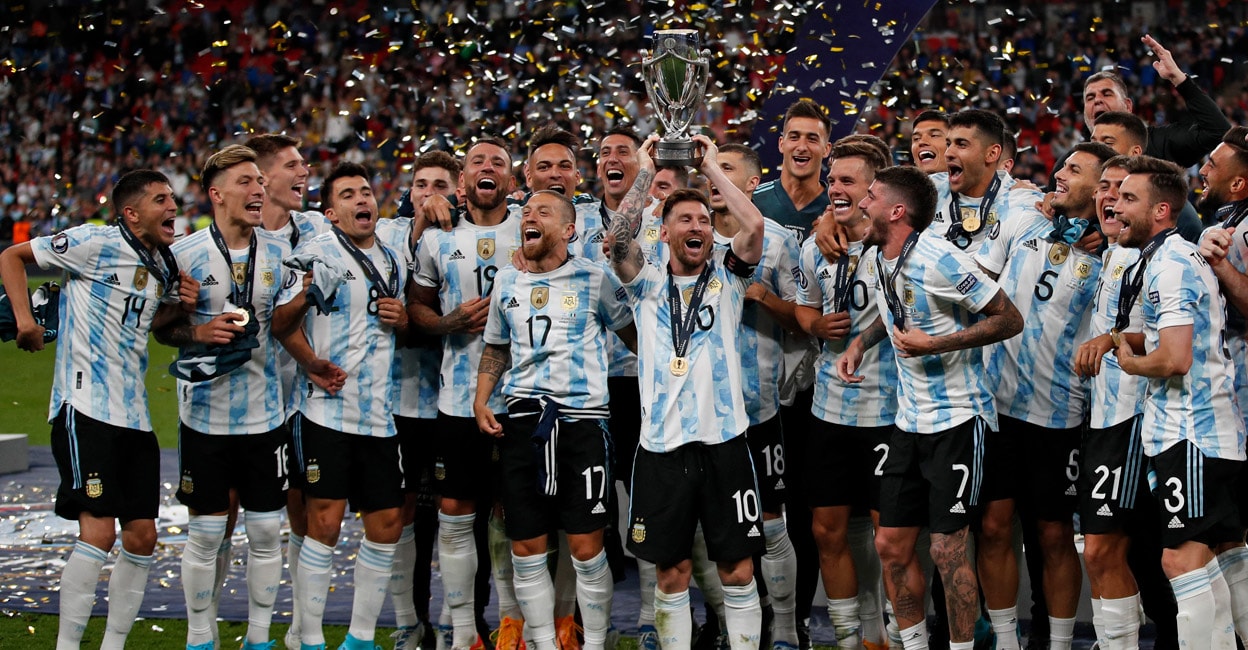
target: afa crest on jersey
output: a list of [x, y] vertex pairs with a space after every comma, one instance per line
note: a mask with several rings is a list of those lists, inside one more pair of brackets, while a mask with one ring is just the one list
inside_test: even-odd
[[579, 301], [577, 294], [568, 292], [563, 294], [561, 301], [561, 306], [564, 311], [573, 311], [577, 308]]
[[261, 279], [262, 283], [266, 286], [271, 287], [275, 285], [275, 279], [274, 272], [270, 269], [266, 269], [261, 272]]

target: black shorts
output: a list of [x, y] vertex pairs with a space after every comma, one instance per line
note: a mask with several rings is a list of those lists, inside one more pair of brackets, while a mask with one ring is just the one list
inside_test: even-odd
[[809, 442], [801, 461], [805, 463], [807, 505], [812, 508], [823, 507], [851, 506], [854, 514], [866, 515], [871, 510], [879, 510], [880, 480], [883, 474], [883, 466], [889, 454], [893, 426], [873, 427], [852, 427], [816, 420], [815, 429], [808, 438]]
[[184, 423], [180, 423], [179, 438], [179, 487], [176, 494], [178, 501], [202, 515], [228, 511], [230, 504], [230, 490], [237, 490], [240, 504], [246, 511], [273, 512], [285, 507], [288, 486], [287, 467], [287, 453], [288, 434], [284, 425], [265, 433], [244, 435], [211, 435], [192, 429]]
[[1156, 474], [1156, 495], [1158, 504], [1161, 544], [1166, 548], [1176, 548], [1187, 541], [1195, 541], [1211, 545], [1242, 541], [1243, 536], [1236, 499], [1238, 476], [1244, 463], [1240, 461], [1228, 460], [1204, 456], [1198, 448], [1186, 440], [1178, 443], [1151, 459], [1151, 466]]
[[1001, 415], [999, 432], [987, 432], [984, 462], [984, 489], [980, 499], [982, 503], [1011, 498], [1016, 500], [1018, 509], [1022, 516], [1041, 521], [1069, 521], [1078, 508], [1079, 451], [1082, 437], [1082, 427], [1067, 429], [1051, 429]]
[[1088, 429], [1084, 435], [1080, 456], [1079, 491], [1080, 532], [1084, 534], [1106, 534], [1123, 531], [1132, 517], [1137, 499], [1152, 497], [1147, 494], [1146, 467], [1140, 436], [1141, 414], [1106, 429]]
[[500, 490], [507, 538], [514, 540], [533, 539], [561, 528], [570, 534], [585, 534], [606, 528], [610, 522], [608, 501], [614, 488], [610, 468], [610, 441], [605, 420], [560, 421], [554, 459], [556, 494], [547, 495], [538, 470], [546, 465], [542, 447], [532, 441], [532, 433], [538, 422], [539, 415], [525, 417], [511, 417], [507, 422], [499, 446], [502, 481]]
[[976, 514], [982, 480], [982, 457], [984, 433], [988, 428], [985, 421], [978, 416], [947, 430], [933, 434], [917, 434], [894, 429], [883, 469], [880, 491], [880, 525], [884, 527], [916, 527], [929, 526], [933, 533], [952, 533], [968, 526]]
[[294, 438], [301, 451], [306, 481], [304, 488], [305, 496], [324, 499], [348, 500], [352, 511], [362, 512], [398, 508], [404, 504], [398, 437], [375, 437], [350, 434], [332, 430], [315, 423], [300, 415], [294, 430]]
[[398, 434], [401, 465], [404, 477], [404, 492], [416, 495], [417, 507], [436, 507], [436, 493], [434, 486], [435, 433], [437, 426], [436, 420], [411, 418], [396, 415], [394, 418]]
[[98, 517], [111, 517], [124, 521], [154, 519], [158, 516], [160, 496], [160, 450], [154, 433], [120, 427], [89, 418], [65, 404], [52, 422], [51, 443], [60, 478], [54, 512], [63, 519], [77, 520], [83, 511]]
[[786, 502], [788, 490], [784, 479], [786, 463], [784, 437], [780, 418], [777, 414], [767, 421], [750, 427], [746, 431], [747, 442], [758, 477], [763, 512], [777, 514], [781, 513]]
[[[435, 444], [434, 477], [435, 492], [450, 499], [478, 501], [484, 503], [491, 502], [496, 494], [495, 485], [497, 481], [499, 452], [494, 438], [480, 431], [474, 418], [456, 417], [439, 412], [437, 419], [437, 432]], [[499, 413], [496, 418], [506, 431], [508, 426], [507, 417]]]
[[614, 449], [613, 464], [613, 475], [616, 480], [622, 480], [627, 487], [632, 473], [632, 465], [636, 450], [639, 444], [641, 423], [639, 386], [637, 377], [633, 376], [608, 377], [608, 389], [610, 396], [610, 411], [609, 428]]
[[713, 445], [690, 443], [666, 453], [657, 453], [638, 448], [634, 464], [629, 518], [630, 524], [628, 547], [636, 556], [662, 566], [671, 566], [690, 558], [695, 529], [701, 522], [710, 560], [718, 562], [735, 562], [763, 551], [765, 545], [755, 472], [745, 437], [738, 436], [728, 441]]
[[287, 438], [286, 451], [287, 461], [288, 485], [289, 489], [301, 491], [306, 485], [306, 477], [298, 439], [294, 435], [295, 428], [301, 416], [299, 412], [295, 412], [285, 421], [285, 427]]

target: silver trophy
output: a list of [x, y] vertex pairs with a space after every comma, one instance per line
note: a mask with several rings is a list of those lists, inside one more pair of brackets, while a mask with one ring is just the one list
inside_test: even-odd
[[678, 165], [699, 167], [702, 159], [687, 131], [704, 100], [709, 73], [709, 50], [699, 50], [699, 34], [696, 30], [677, 29], [673, 30], [658, 30], [653, 33], [653, 56], [646, 50], [642, 51], [642, 72], [648, 95], [659, 119], [665, 127], [665, 133], [656, 144], [654, 160], [657, 165]]

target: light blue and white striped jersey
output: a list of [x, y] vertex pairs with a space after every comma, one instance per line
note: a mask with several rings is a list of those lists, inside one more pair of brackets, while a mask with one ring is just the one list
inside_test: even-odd
[[[744, 294], [752, 280], [731, 274], [724, 266], [724, 252], [721, 248], [712, 254], [713, 271], [696, 318], [696, 322], [687, 351], [688, 372], [681, 376], [673, 375], [669, 366], [675, 357], [672, 339], [672, 316], [668, 299], [668, 272], [648, 263], [631, 282], [625, 284], [638, 332], [639, 388], [642, 411], [641, 445], [650, 452], [664, 453], [693, 442], [715, 444], [729, 440], [743, 433], [748, 428], [748, 417], [745, 413], [739, 342]], [[697, 277], [674, 276], [675, 282], [687, 304]]]
[[[576, 223], [577, 239], [569, 245], [569, 251], [582, 258], [609, 263], [608, 258], [603, 250], [607, 234], [606, 222], [607, 212], [605, 205], [599, 199], [578, 195], [576, 204]], [[608, 356], [608, 376], [613, 377], [637, 377], [637, 358], [617, 336], [607, 336]]]
[[1169, 236], [1157, 249], [1147, 266], [1140, 298], [1144, 325], [1145, 349], [1150, 352], [1158, 347], [1161, 330], [1172, 327], [1192, 325], [1192, 366], [1183, 378], [1149, 379], [1149, 392], [1145, 402], [1142, 431], [1145, 455], [1155, 456], [1182, 440], [1188, 440], [1206, 456], [1234, 460], [1245, 460], [1245, 423], [1234, 393], [1234, 368], [1224, 341], [1225, 308], [1218, 281], [1196, 246], [1177, 236]]
[[152, 431], [145, 380], [149, 356], [147, 350], [150, 328], [165, 288], [150, 274], [134, 250], [125, 242], [118, 226], [81, 225], [49, 237], [36, 237], [30, 244], [39, 268], [65, 270], [69, 277], [60, 299], [60, 322], [48, 419], [50, 423], [66, 403], [88, 417], [123, 428]]
[[[963, 330], [979, 320], [978, 313], [996, 296], [999, 286], [982, 272], [971, 257], [941, 237], [927, 231], [919, 237], [895, 282], [894, 287], [906, 310], [905, 328], [918, 327], [930, 336], [939, 337]], [[997, 430], [997, 415], [980, 347], [941, 354], [916, 357], [895, 356], [899, 373], [898, 413], [895, 422], [900, 430], [913, 433], [938, 433], [952, 428], [976, 416], [983, 417], [993, 431]], [[882, 282], [888, 282], [897, 260], [885, 260], [883, 269], [876, 268], [877, 295], [882, 289]], [[895, 320], [885, 300], [877, 300], [878, 309], [891, 338]], [[870, 256], [868, 261], [875, 264], [876, 256]]]
[[[482, 227], [461, 218], [450, 232], [432, 228], [423, 233], [418, 248], [413, 282], [421, 286], [438, 289], [441, 312], [447, 314], [464, 302], [492, 294], [498, 270], [511, 265], [512, 257], [520, 245], [518, 218], [510, 215], [496, 226]], [[473, 417], [472, 406], [475, 396], [478, 367], [485, 346], [480, 334], [448, 334], [443, 337], [442, 360], [439, 382], [438, 411], [457, 417]], [[489, 404], [495, 414], [507, 413], [501, 392], [496, 391]]]
[[[394, 382], [396, 415], [409, 418], [432, 419], [437, 417], [438, 376], [441, 362], [441, 349], [440, 340], [409, 332], [415, 338], [399, 340], [396, 370]], [[397, 257], [400, 265], [407, 271], [413, 268], [414, 253], [410, 238], [413, 220], [406, 217], [390, 219], [382, 219], [377, 222], [376, 235]]]
[[[739, 340], [746, 411], [751, 427], [766, 422], [777, 415], [780, 404], [780, 384], [785, 372], [783, 340], [786, 330], [758, 304], [751, 303], [744, 306], [741, 332]], [[799, 246], [796, 234], [770, 219], [764, 218], [764, 252], [751, 281], [761, 283], [772, 293], [789, 302], [796, 302]], [[715, 246], [726, 249], [731, 245], [732, 239], [715, 232]]]
[[[1235, 394], [1243, 412], [1248, 405], [1248, 337], [1248, 332], [1244, 332], [1245, 326], [1244, 319], [1233, 314], [1234, 308], [1227, 304], [1228, 316], [1226, 326], [1226, 340], [1232, 362], [1235, 366]], [[1226, 261], [1241, 273], [1248, 273], [1248, 227], [1241, 224], [1231, 236], [1231, 245], [1227, 252]], [[1202, 241], [1211, 228], [1202, 233]], [[1244, 416], [1248, 417], [1247, 411]]]
[[[293, 248], [310, 241], [320, 234], [331, 231], [332, 226], [320, 211], [293, 211], [289, 213], [291, 218], [283, 227], [268, 232], [286, 240]], [[294, 383], [298, 370], [298, 365], [279, 343], [277, 350], [279, 372], [281, 379], [281, 389], [287, 412], [292, 414], [297, 410]], [[293, 272], [287, 268], [286, 272], [288, 275]]]
[[[863, 242], [851, 242], [847, 251], [854, 269], [847, 307], [851, 317], [850, 333], [843, 339], [835, 341], [821, 341], [821, 350], [815, 366], [816, 380], [811, 413], [825, 422], [854, 427], [879, 427], [893, 425], [897, 415], [897, 366], [891, 340], [886, 339], [865, 352], [856, 374], [865, 378], [861, 383], [847, 384], [840, 379], [836, 370], [836, 363], [850, 342], [870, 326], [879, 315], [874, 262], [874, 247], [864, 253]], [[814, 308], [824, 314], [833, 313], [837, 264], [828, 262], [812, 237], [801, 246], [801, 276], [798, 282], [797, 301], [799, 305]]]
[[[195, 431], [208, 434], [258, 434], [278, 428], [284, 420], [286, 413], [276, 355], [278, 345], [271, 335], [270, 326], [274, 302], [283, 281], [282, 261], [291, 251], [288, 240], [264, 230], [255, 229], [257, 261], [254, 266], [252, 304], [259, 327], [259, 347], [252, 349], [250, 361], [229, 373], [204, 382], [177, 381], [179, 414], [181, 421]], [[229, 301], [234, 286], [233, 271], [244, 274], [248, 260], [248, 249], [230, 250], [230, 257], [236, 268], [231, 269], [214, 242], [209, 229], [205, 228], [178, 241], [171, 247], [177, 258], [180, 268], [201, 284], [196, 307], [189, 321], [194, 325], [200, 325], [237, 306]]]
[[[1001, 180], [998, 192], [984, 219], [984, 224], [980, 232], [971, 238], [971, 243], [964, 251], [974, 256], [981, 248], [1000, 222], [1010, 215], [1010, 206], [1020, 204], [1030, 206], [1044, 197], [1035, 190], [1011, 190], [1016, 180], [1006, 172], [998, 170], [997, 175]], [[937, 188], [937, 210], [927, 229], [931, 233], [944, 239], [952, 224], [952, 219], [949, 213], [952, 196], [947, 172], [938, 172], [929, 176]], [[979, 210], [982, 197], [971, 198], [961, 194], [959, 202], [960, 209], [966, 214]]]
[[508, 397], [531, 399], [550, 397], [562, 406], [579, 409], [604, 407], [608, 404], [606, 338], [617, 337], [613, 332], [633, 322], [626, 294], [617, 276], [601, 262], [573, 256], [559, 268], [545, 273], [521, 272], [510, 266], [498, 271], [496, 291], [492, 292], [489, 317], [483, 336], [485, 343], [509, 346], [512, 364], [503, 377], [501, 392]]
[[[309, 309], [303, 323], [303, 330], [316, 356], [331, 361], [346, 372], [347, 378], [343, 388], [333, 396], [308, 380], [301, 367], [296, 379], [299, 412], [314, 423], [334, 431], [374, 437], [388, 437], [396, 435], [393, 417], [394, 410], [392, 385], [395, 363], [396, 337], [392, 328], [382, 324], [376, 313], [375, 297], [377, 293], [361, 265], [344, 249], [332, 231], [318, 236], [300, 247], [300, 251], [333, 260], [346, 270], [345, 278], [334, 295], [329, 314], [321, 314], [315, 309]], [[383, 278], [397, 277], [398, 299], [403, 301], [406, 273], [396, 255], [377, 240], [371, 248], [363, 250]], [[279, 294], [278, 306], [290, 302], [302, 289], [301, 274], [296, 273], [294, 284], [288, 281]]]
[[[1113, 349], [1102, 356], [1100, 372], [1091, 381], [1089, 398], [1091, 403], [1089, 427], [1093, 429], [1106, 429], [1130, 419], [1143, 412], [1143, 403], [1147, 388], [1147, 378], [1126, 374], [1120, 367]], [[1110, 332], [1116, 325], [1121, 289], [1127, 271], [1139, 258], [1140, 250], [1112, 244], [1107, 249], [1095, 300], [1091, 326], [1087, 339]], [[1143, 331], [1142, 300], [1137, 300], [1132, 307], [1130, 322], [1125, 332], [1137, 333]]]
[[984, 348], [988, 374], [996, 379], [996, 405], [1000, 414], [1050, 429], [1072, 429], [1081, 425], [1087, 408], [1088, 382], [1075, 374], [1074, 357], [1078, 345], [1089, 338], [1092, 307], [1101, 266], [1101, 258], [1064, 243], [1049, 242], [1047, 238], [1053, 228], [1052, 223], [1031, 204], [1014, 203], [993, 234], [986, 240], [975, 259], [988, 272], [999, 275], [997, 282], [1024, 317], [1023, 333]]

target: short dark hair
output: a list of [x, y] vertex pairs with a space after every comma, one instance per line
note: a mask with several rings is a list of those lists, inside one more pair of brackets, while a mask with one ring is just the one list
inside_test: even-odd
[[691, 188], [680, 188], [675, 190], [669, 195], [663, 203], [661, 217], [664, 222], [676, 204], [689, 201], [697, 202], [703, 206], [709, 214], [711, 210], [709, 202], [705, 194], [699, 190]]
[[1138, 145], [1142, 150], [1147, 146], [1148, 136], [1147, 126], [1143, 119], [1131, 113], [1120, 111], [1109, 111], [1103, 113], [1094, 120], [1093, 126], [1103, 124], [1121, 127], [1132, 140], [1132, 146]]
[[718, 147], [719, 153], [734, 153], [739, 155], [746, 161], [746, 165], [750, 168], [751, 175], [761, 176], [761, 160], [757, 151], [747, 145], [736, 143], [727, 143]]
[[1128, 169], [1129, 161], [1135, 156], [1121, 155], [1116, 155], [1104, 161], [1101, 167], [1102, 172], [1109, 168], [1117, 168]]
[[556, 197], [559, 201], [561, 215], [565, 223], [575, 223], [576, 215], [576, 210], [571, 200], [562, 193], [551, 190], [540, 190], [530, 194], [525, 200], [526, 204], [534, 198], [538, 196], [551, 196]]
[[454, 156], [447, 152], [439, 150], [433, 150], [422, 154], [418, 157], [413, 165], [413, 173], [425, 168], [434, 167], [438, 167], [444, 169], [450, 173], [453, 179], [457, 178], [462, 169], [462, 165]]
[[343, 178], [361, 177], [367, 180], [371, 179], [371, 175], [368, 169], [362, 165], [357, 163], [347, 161], [337, 164], [323, 182], [321, 189], [321, 212], [326, 211], [332, 203], [333, 187], [336, 181]]
[[1002, 153], [1000, 159], [1001, 161], [1008, 160], [1012, 160], [1016, 158], [1018, 153], [1018, 144], [1016, 136], [1007, 129], [1002, 131]]
[[1094, 156], [1098, 159], [1098, 165], [1103, 167], [1105, 162], [1117, 155], [1116, 151], [1111, 147], [1102, 143], [1094, 142], [1082, 142], [1071, 148], [1071, 153], [1088, 153]]
[[912, 125], [916, 125], [922, 122], [929, 121], [937, 121], [943, 123], [947, 128], [949, 125], [949, 116], [944, 111], [929, 109], [921, 112], [911, 121]]
[[965, 127], [974, 128], [992, 144], [998, 144], [1004, 148], [1005, 125], [1002, 119], [993, 112], [981, 109], [964, 109], [951, 115], [949, 119], [950, 128]]
[[268, 133], [251, 137], [245, 141], [244, 145], [256, 153], [258, 165], [266, 163], [279, 152], [287, 148], [293, 147], [298, 148], [301, 144], [301, 140], [284, 134], [274, 133]]
[[688, 170], [684, 165], [659, 164], [656, 167], [656, 176], [659, 171], [669, 170], [675, 174], [677, 182], [680, 187], [687, 187], [689, 175]]
[[643, 140], [632, 127], [625, 125], [618, 125], [606, 131], [599, 139], [599, 143], [608, 136], [617, 135], [623, 136], [629, 138], [633, 142], [635, 147], [640, 148], [643, 143]]
[[553, 123], [548, 123], [536, 129], [530, 139], [527, 151], [527, 158], [531, 158], [537, 149], [548, 144], [562, 145], [568, 149], [575, 161], [581, 145], [577, 136]]
[[864, 135], [851, 135], [837, 141], [832, 148], [831, 155], [832, 159], [857, 157], [863, 159], [873, 175], [890, 164], [891, 155], [886, 144], [876, 136]]
[[1107, 80], [1111, 81], [1124, 98], [1128, 98], [1128, 90], [1125, 82], [1123, 78], [1114, 71], [1104, 70], [1093, 74], [1086, 79], [1083, 86], [1085, 95], [1089, 85], [1098, 81]]
[[510, 162], [512, 152], [510, 146], [505, 140], [497, 136], [488, 134], [483, 134], [470, 142], [464, 150], [466, 154], [470, 152], [475, 148], [483, 144], [487, 144], [495, 146], [502, 149], [507, 155]]
[[824, 127], [825, 135], [830, 138], [832, 127], [831, 121], [827, 114], [826, 110], [819, 104], [809, 99], [800, 99], [788, 107], [784, 115], [783, 124], [786, 125], [792, 118], [809, 118], [818, 120]]
[[257, 155], [255, 151], [243, 145], [236, 144], [227, 146], [208, 157], [201, 172], [201, 183], [203, 190], [207, 193], [218, 175], [227, 169], [241, 163], [257, 161]]
[[1243, 171], [1248, 171], [1248, 127], [1238, 126], [1234, 126], [1223, 135], [1222, 142], [1228, 146], [1233, 152], [1233, 159], [1243, 167]]
[[916, 231], [921, 232], [926, 229], [933, 219], [936, 210], [937, 192], [935, 185], [926, 174], [916, 167], [904, 166], [893, 166], [879, 170], [876, 174], [874, 183], [886, 185], [894, 193], [898, 201], [905, 206], [910, 226]]
[[120, 214], [125, 207], [131, 205], [145, 194], [147, 186], [153, 183], [169, 184], [168, 178], [161, 172], [150, 169], [138, 169], [123, 174], [114, 186], [111, 193], [111, 199], [114, 211], [120, 219]]
[[1186, 203], [1187, 185], [1182, 168], [1172, 162], [1149, 156], [1142, 155], [1130, 157], [1126, 166], [1129, 175], [1148, 175], [1149, 197], [1150, 204], [1167, 203], [1170, 207], [1172, 217], [1176, 219]]

